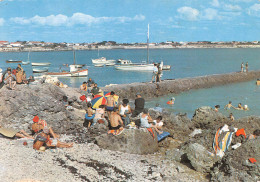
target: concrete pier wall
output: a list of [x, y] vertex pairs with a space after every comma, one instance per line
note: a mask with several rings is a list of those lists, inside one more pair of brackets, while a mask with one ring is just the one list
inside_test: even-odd
[[117, 95], [121, 98], [126, 98], [131, 99], [135, 98], [135, 93], [141, 93], [144, 98], [151, 98], [166, 95], [172, 93], [176, 94], [193, 89], [207, 88], [211, 88], [211, 87], [229, 84], [248, 81], [255, 80], [260, 77], [260, 70], [256, 71], [251, 71], [247, 73], [236, 72], [224, 74], [220, 74], [203, 76], [189, 78], [185, 78], [170, 80], [164, 80], [159, 83], [138, 83], [124, 84], [107, 86], [102, 88], [102, 90], [109, 91], [115, 91]]

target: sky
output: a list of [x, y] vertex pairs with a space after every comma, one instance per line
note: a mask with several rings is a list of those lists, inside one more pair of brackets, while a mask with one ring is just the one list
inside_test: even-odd
[[260, 0], [0, 0], [0, 39], [10, 41], [24, 41], [67, 42], [89, 42], [112, 41], [123, 43], [146, 42], [147, 32], [147, 25], [150, 24], [150, 42], [180, 41], [251, 41], [260, 40]]

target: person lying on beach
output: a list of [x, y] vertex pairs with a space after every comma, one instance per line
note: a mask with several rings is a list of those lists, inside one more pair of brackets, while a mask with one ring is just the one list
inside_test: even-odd
[[121, 130], [119, 131], [123, 130], [124, 125], [121, 117], [119, 114], [119, 112], [118, 107], [114, 107], [114, 108], [111, 114], [110, 119], [110, 125], [109, 130]]
[[95, 117], [95, 112], [92, 108], [92, 105], [89, 101], [87, 104], [87, 108], [85, 116], [85, 120], [83, 124], [83, 126], [88, 128], [92, 125], [94, 117]]
[[16, 84], [15, 77], [11, 72], [11, 68], [8, 68], [7, 70], [7, 74], [5, 74], [5, 76], [4, 81], [6, 85], [9, 85], [9, 89], [13, 90], [14, 89], [15, 89]]
[[34, 139], [34, 138], [23, 130], [18, 131], [10, 128], [8, 128], [2, 127], [0, 124], [0, 134], [1, 134], [6, 137], [11, 138], [17, 137], [21, 138], [25, 138]]
[[56, 134], [54, 132], [52, 128], [47, 126], [47, 122], [44, 120], [38, 118], [40, 117], [36, 116], [33, 118], [32, 131], [35, 133], [33, 134], [37, 134], [42, 131], [44, 127], [48, 127], [50, 131], [51, 136], [54, 138], [58, 138], [59, 136]]
[[241, 103], [239, 103], [237, 108], [234, 109], [238, 110], [244, 110], [244, 109]]
[[42, 131], [39, 133], [37, 135], [34, 141], [33, 148], [37, 150], [38, 150], [43, 146], [52, 147], [65, 148], [69, 148], [73, 146], [73, 143], [68, 143], [60, 142], [59, 140], [50, 138], [50, 131], [48, 127], [44, 127]]
[[224, 109], [228, 109], [233, 108], [235, 109], [235, 107], [233, 106], [231, 101], [230, 100], [228, 104], [224, 106]]
[[111, 113], [116, 105], [116, 102], [114, 96], [115, 95], [114, 91], [111, 91], [111, 95], [107, 98], [106, 103], [106, 108], [109, 120], [110, 120], [110, 117]]

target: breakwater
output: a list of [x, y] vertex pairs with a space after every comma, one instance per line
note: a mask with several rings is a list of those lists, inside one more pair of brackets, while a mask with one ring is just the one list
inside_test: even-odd
[[131, 99], [135, 98], [135, 93], [141, 93], [144, 98], [152, 98], [161, 96], [173, 93], [173, 94], [177, 94], [183, 92], [188, 91], [192, 89], [209, 88], [216, 86], [218, 86], [235, 83], [242, 82], [250, 81], [255, 79], [260, 78], [260, 70], [255, 71], [251, 71], [247, 73], [236, 72], [224, 74], [219, 74], [202, 76], [196, 77], [167, 80], [163, 80], [162, 82], [158, 83], [151, 83], [147, 82], [143, 83], [138, 83], [124, 84], [107, 86], [102, 88], [102, 90], [109, 91], [115, 91], [117, 95], [118, 95], [122, 98], [127, 98]]

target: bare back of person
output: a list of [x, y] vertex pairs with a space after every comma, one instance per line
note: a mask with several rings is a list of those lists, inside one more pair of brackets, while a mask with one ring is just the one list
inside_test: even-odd
[[112, 112], [110, 119], [110, 121], [111, 127], [115, 127], [114, 128], [119, 126], [123, 126], [123, 122], [119, 114], [115, 112]]
[[107, 106], [110, 107], [114, 107], [115, 105], [115, 100], [113, 96], [109, 97], [107, 99]]
[[94, 113], [91, 107], [90, 107], [87, 109], [88, 117], [91, 117]]

